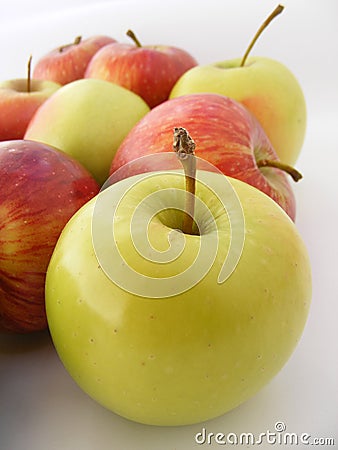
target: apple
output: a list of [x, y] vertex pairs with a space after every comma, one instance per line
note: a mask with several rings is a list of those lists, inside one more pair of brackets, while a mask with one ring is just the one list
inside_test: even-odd
[[248, 108], [256, 117], [263, 127], [281, 161], [286, 164], [294, 165], [298, 158], [304, 141], [306, 126], [306, 103], [301, 86], [294, 74], [282, 63], [271, 58], [256, 56], [248, 57], [249, 52], [260, 34], [267, 25], [284, 8], [279, 5], [261, 27], [248, 48], [243, 58], [238, 58], [197, 66], [185, 72], [174, 86], [170, 94], [170, 98], [195, 93], [208, 92], [222, 94], [240, 102]]
[[[296, 212], [295, 197], [287, 175], [281, 168], [287, 169], [296, 177], [301, 175], [295, 169], [282, 165], [278, 159], [277, 155], [260, 124], [250, 111], [238, 102], [234, 100], [218, 94], [189, 94], [188, 95], [168, 100], [150, 111], [147, 115], [136, 124], [121, 144], [114, 157], [110, 170], [110, 175], [125, 164], [144, 155], [170, 151], [168, 147], [173, 129], [177, 124], [188, 129], [196, 141], [196, 156], [205, 159], [222, 171], [226, 175], [237, 178], [250, 184], [261, 190], [275, 200], [288, 214], [294, 221]], [[143, 171], [168, 168], [169, 167], [144, 167]], [[140, 170], [133, 166], [129, 166], [132, 170], [131, 175]], [[271, 162], [280, 167], [265, 167]], [[146, 164], [147, 160], [140, 159], [140, 164]]]
[[33, 73], [33, 77], [37, 79], [48, 80], [53, 80], [63, 85], [79, 79], [84, 78], [84, 74], [90, 60], [99, 49], [106, 45], [117, 41], [109, 36], [99, 36], [92, 36], [86, 39], [82, 40], [81, 36], [77, 37], [73, 43], [61, 46], [54, 49], [39, 59], [36, 64]]
[[247, 107], [255, 116], [259, 120], [279, 157], [284, 163], [293, 165], [297, 160], [303, 144], [306, 128], [306, 105], [302, 90], [297, 80], [285, 65], [271, 58], [257, 57], [249, 57], [245, 67], [240, 67], [240, 58], [208, 65], [202, 65], [188, 71], [180, 78], [171, 91], [170, 98], [173, 98], [188, 94], [206, 92], [219, 93], [237, 100]]
[[104, 80], [82, 79], [63, 86], [41, 106], [32, 119], [25, 134], [25, 139], [43, 142], [58, 148], [78, 160], [95, 178], [100, 185], [105, 181], [109, 174], [110, 165], [116, 150], [132, 127], [150, 110], [147, 104], [137, 95], [127, 89]]
[[54, 93], [61, 85], [53, 81], [30, 79], [19, 78], [0, 82], [0, 141], [22, 139], [29, 123], [34, 114], [42, 103]]
[[142, 46], [134, 34], [129, 30], [127, 34], [134, 39], [136, 45], [123, 43], [114, 43], [106, 46], [97, 52], [90, 62], [86, 70], [85, 77], [103, 79], [120, 85], [134, 92], [143, 98], [149, 106], [150, 109], [168, 99], [171, 90], [175, 83], [184, 72], [198, 64], [194, 57], [184, 50], [176, 47], [163, 45], [154, 45]]
[[[253, 396], [281, 370], [299, 341], [308, 313], [311, 296], [311, 272], [307, 251], [295, 226], [288, 216], [272, 199], [247, 183], [207, 170], [197, 170], [195, 219], [199, 232], [188, 234], [181, 231], [182, 210], [184, 203], [184, 177], [180, 171], [174, 169], [133, 175], [111, 184], [80, 209], [65, 226], [51, 258], [46, 277], [46, 308], [49, 327], [56, 350], [67, 371], [84, 391], [101, 405], [128, 419], [145, 424], [171, 426], [192, 424], [220, 416]], [[235, 254], [235, 261], [220, 280], [220, 271]], [[150, 155], [151, 160], [162, 155]]]
[[0, 331], [25, 333], [42, 330], [47, 327], [44, 292], [45, 277], [48, 263], [57, 240], [63, 228], [72, 215], [86, 202], [99, 192], [99, 187], [93, 178], [79, 163], [63, 153], [47, 145], [31, 141], [15, 140], [0, 142], [0, 190], [1, 194], [0, 215]]

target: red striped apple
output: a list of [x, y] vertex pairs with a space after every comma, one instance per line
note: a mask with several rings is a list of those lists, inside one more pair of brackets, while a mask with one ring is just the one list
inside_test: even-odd
[[194, 57], [184, 50], [173, 46], [157, 45], [152, 45], [142, 46], [133, 33], [129, 30], [128, 34], [135, 40], [136, 45], [131, 44], [117, 43], [111, 44], [98, 51], [89, 64], [85, 76], [88, 78], [98, 78], [116, 83], [134, 92], [144, 99], [151, 108], [159, 104], [168, 99], [171, 90], [175, 83], [184, 72], [198, 64]]
[[53, 80], [63, 85], [84, 77], [85, 71], [91, 59], [99, 49], [106, 45], [117, 41], [109, 36], [104, 36], [98, 35], [82, 40], [81, 36], [77, 37], [73, 43], [61, 46], [54, 49], [39, 59], [36, 64], [33, 73], [33, 78], [45, 80]]
[[[125, 164], [142, 156], [149, 154], [170, 151], [168, 145], [174, 127], [179, 126], [187, 128], [196, 141], [196, 156], [209, 161], [226, 175], [242, 180], [261, 190], [275, 200], [287, 213], [294, 221], [296, 209], [294, 194], [286, 173], [282, 168], [289, 171], [297, 180], [300, 174], [291, 167], [282, 165], [263, 129], [255, 117], [242, 105], [236, 101], [221, 95], [220, 94], [193, 94], [171, 99], [151, 110], [130, 132], [117, 150], [110, 169], [111, 174]], [[131, 170], [147, 171], [154, 170], [154, 167], [137, 168], [133, 165]], [[167, 167], [157, 167], [157, 169], [164, 169]]]
[[0, 143], [0, 190], [1, 194], [0, 211], [0, 330], [22, 333], [42, 330], [47, 327], [45, 308], [44, 286], [47, 267], [57, 240], [64, 226], [74, 213], [98, 192], [99, 188], [92, 176], [76, 161], [65, 154], [49, 146], [31, 141], [15, 140]]

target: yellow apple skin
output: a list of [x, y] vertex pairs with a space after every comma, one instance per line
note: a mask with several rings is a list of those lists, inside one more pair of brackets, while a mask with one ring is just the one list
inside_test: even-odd
[[[229, 223], [226, 214], [219, 214], [216, 202], [211, 208], [216, 213], [220, 240], [214, 263], [207, 275], [191, 289], [176, 296], [156, 299], [137, 296], [121, 289], [105, 275], [95, 255], [92, 238], [92, 221], [96, 198], [91, 200], [75, 214], [66, 226], [55, 249], [47, 272], [46, 303], [48, 322], [56, 350], [69, 373], [83, 390], [102, 405], [116, 413], [134, 421], [155, 425], [175, 426], [201, 422], [223, 414], [250, 398], [275, 376], [287, 361], [300, 338], [308, 313], [311, 296], [311, 270], [306, 248], [294, 224], [287, 215], [272, 199], [246, 183], [229, 178], [241, 202], [245, 219], [245, 242], [242, 255], [235, 270], [223, 284], [217, 283], [218, 273], [229, 247]], [[152, 191], [169, 188], [184, 189], [182, 177], [160, 173], [152, 185], [147, 182], [128, 192], [119, 205], [119, 240], [131, 265], [134, 258], [133, 243], [130, 236], [130, 218], [137, 204]], [[169, 274], [183, 268], [189, 259], [189, 253], [194, 253], [199, 239], [208, 238], [207, 231], [204, 236], [186, 235], [186, 248], [181, 257], [167, 265], [144, 263], [143, 268], [145, 275], [159, 276], [156, 270]], [[149, 225], [149, 234], [154, 237], [152, 244], [161, 249], [172, 229], [154, 218]], [[116, 200], [145, 175], [136, 175], [114, 185], [102, 192], [110, 200], [110, 189], [115, 189]], [[209, 186], [224, 182], [223, 175], [207, 172], [203, 180]], [[198, 186], [200, 199], [210, 201], [210, 191]], [[142, 257], [134, 265], [142, 267]], [[121, 266], [121, 262], [116, 261], [117, 271]]]
[[303, 144], [306, 128], [306, 104], [303, 92], [298, 81], [290, 70], [284, 64], [272, 59], [258, 56], [248, 58], [244, 67], [239, 67], [241, 62], [240, 58], [208, 65], [198, 66], [187, 71], [177, 82], [171, 91], [170, 98], [181, 96], [186, 94], [206, 92], [218, 93], [237, 100], [247, 107], [256, 117], [263, 127], [281, 161], [286, 164], [294, 165], [297, 160]]
[[102, 185], [108, 176], [111, 162], [119, 145], [131, 129], [150, 109], [146, 103], [136, 94], [122, 87], [106, 81], [93, 79], [81, 79], [67, 84], [63, 86], [43, 104], [35, 114], [27, 128], [24, 139], [38, 141], [56, 147], [79, 161], [94, 177], [98, 183]]

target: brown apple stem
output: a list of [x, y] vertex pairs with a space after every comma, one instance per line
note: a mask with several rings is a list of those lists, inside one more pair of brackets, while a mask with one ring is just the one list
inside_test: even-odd
[[27, 92], [30, 93], [31, 91], [31, 69], [32, 55], [30, 55], [27, 66]]
[[280, 169], [287, 173], [292, 177], [295, 182], [299, 181], [302, 177], [302, 174], [292, 166], [288, 165], [276, 160], [271, 160], [264, 159], [257, 161], [257, 166], [260, 167], [272, 167]]
[[126, 33], [126, 35], [132, 39], [136, 45], [138, 47], [142, 47], [141, 43], [140, 42], [133, 31], [129, 29]]
[[195, 205], [195, 191], [196, 169], [196, 158], [194, 153], [195, 147], [195, 143], [185, 128], [179, 127], [174, 127], [173, 148], [183, 167], [185, 175], [186, 201], [185, 211], [182, 228], [183, 233], [188, 234], [193, 234], [194, 213]]
[[60, 53], [66, 49], [67, 48], [74, 45], [78, 45], [81, 41], [82, 40], [82, 36], [77, 36], [74, 40], [74, 42], [69, 44], [64, 45], [59, 47], [59, 51]]
[[260, 27], [256, 33], [254, 37], [250, 43], [243, 57], [241, 62], [240, 67], [244, 67], [247, 58], [254, 45], [264, 30], [265, 30], [272, 20], [282, 12], [284, 8], [285, 7], [279, 4], [274, 10], [267, 18]]

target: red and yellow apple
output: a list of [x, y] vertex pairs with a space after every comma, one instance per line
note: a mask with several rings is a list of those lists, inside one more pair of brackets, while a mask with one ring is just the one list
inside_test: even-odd
[[0, 330], [22, 333], [42, 330], [47, 327], [45, 308], [44, 286], [47, 266], [61, 231], [69, 219], [81, 206], [98, 193], [99, 187], [90, 174], [76, 161], [65, 154], [49, 146], [32, 141], [14, 140], [0, 143], [0, 190], [1, 194], [0, 215]]
[[51, 96], [61, 85], [52, 81], [32, 79], [31, 80], [20, 78], [0, 82], [0, 141], [3, 141], [23, 138], [29, 123], [35, 113], [45, 100]]
[[[196, 156], [209, 161], [226, 175], [242, 180], [256, 187], [271, 197], [288, 213], [291, 218], [295, 219], [296, 208], [294, 194], [286, 173], [280, 169], [273, 167], [266, 167], [267, 161], [279, 163], [278, 157], [259, 122], [246, 108], [236, 101], [218, 94], [191, 94], [167, 101], [153, 109], [133, 127], [116, 152], [110, 171], [111, 174], [127, 163], [142, 156], [150, 154], [171, 151], [167, 143], [171, 141], [172, 131], [177, 125], [187, 128], [196, 141]], [[135, 166], [130, 166], [132, 171], [131, 175], [140, 170]], [[153, 167], [143, 167], [143, 171], [154, 171]], [[139, 161], [139, 164], [147, 163], [147, 159]], [[156, 169], [167, 169], [163, 166]]]
[[168, 99], [171, 90], [175, 83], [184, 72], [198, 64], [195, 58], [183, 49], [171, 46], [161, 45], [154, 45], [142, 46], [136, 38], [133, 33], [130, 33], [136, 41], [137, 45], [121, 43], [114, 43], [106, 46], [97, 52], [89, 64], [85, 76], [88, 78], [96, 78], [106, 80], [120, 85], [134, 92], [144, 99], [151, 108], [159, 104]]
[[76, 80], [83, 78], [86, 69], [91, 59], [99, 49], [106, 45], [117, 41], [109, 36], [99, 36], [93, 36], [83, 40], [80, 36], [76, 38], [74, 42], [70, 44], [59, 46], [40, 58], [35, 65], [33, 73], [33, 78], [44, 80], [53, 80], [63, 85]]

